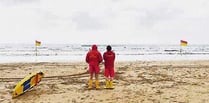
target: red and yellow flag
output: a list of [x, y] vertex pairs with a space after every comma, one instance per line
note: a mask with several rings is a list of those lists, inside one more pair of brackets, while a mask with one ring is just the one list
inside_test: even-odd
[[37, 41], [36, 39], [35, 44], [36, 46], [40, 46], [41, 45], [41, 41]]
[[180, 45], [183, 46], [187, 46], [188, 44], [188, 42], [184, 40], [180, 40]]

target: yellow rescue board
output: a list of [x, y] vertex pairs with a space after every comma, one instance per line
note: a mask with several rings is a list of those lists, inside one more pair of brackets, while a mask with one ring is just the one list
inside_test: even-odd
[[15, 86], [12, 96], [12, 98], [14, 98], [24, 93], [38, 84], [41, 80], [44, 75], [43, 72], [33, 72], [35, 73], [31, 73], [31, 74], [27, 76], [23, 79]]

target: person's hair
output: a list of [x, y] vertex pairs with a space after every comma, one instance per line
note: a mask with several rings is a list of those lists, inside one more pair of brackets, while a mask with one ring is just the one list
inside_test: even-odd
[[109, 44], [106, 49], [108, 50], [106, 51], [111, 51], [112, 49], [112, 48]]

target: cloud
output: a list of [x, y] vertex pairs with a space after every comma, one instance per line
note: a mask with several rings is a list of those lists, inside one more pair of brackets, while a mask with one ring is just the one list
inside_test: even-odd
[[75, 24], [77, 28], [77, 29], [82, 31], [83, 30], [99, 30], [104, 28], [105, 27], [105, 23], [104, 25], [101, 20], [98, 19], [100, 18], [93, 17], [89, 15], [90, 14], [83, 12], [85, 13], [77, 13], [77, 15], [73, 16], [72, 20]]
[[10, 6], [14, 6], [21, 5], [24, 4], [22, 5], [26, 4], [37, 3], [41, 1], [39, 0], [1, 0], [0, 3], [1, 6], [6, 6], [4, 7]]
[[[30, 41], [36, 38], [49, 42], [62, 42], [95, 43], [93, 42], [104, 43], [110, 42], [117, 43], [176, 43], [179, 39], [184, 38], [195, 43], [199, 43], [201, 41], [208, 42], [207, 37], [209, 22], [209, 2], [206, 0], [180, 0], [182, 1], [174, 0], [104, 0], [0, 0], [0, 10], [1, 14], [0, 19], [0, 29], [1, 27], [0, 35], [5, 34], [0, 41], [9, 41], [9, 42], [18, 40], [25, 41]], [[14, 40], [10, 37], [16, 38]]]

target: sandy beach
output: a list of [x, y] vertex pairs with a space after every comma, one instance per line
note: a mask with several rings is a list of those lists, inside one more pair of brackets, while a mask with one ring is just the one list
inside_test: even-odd
[[[104, 103], [208, 103], [209, 99], [209, 61], [142, 61], [138, 61], [134, 62], [116, 62], [115, 65], [116, 76], [114, 82], [115, 89], [112, 90], [104, 89], [104, 81], [103, 71], [104, 67], [101, 64], [101, 72], [100, 77], [101, 89], [97, 90], [87, 90], [87, 82], [89, 75], [87, 71], [88, 67], [87, 63], [81, 62], [76, 62], [56, 63], [52, 62], [30, 63], [6, 63], [0, 64], [0, 102], [3, 103], [99, 103], [97, 102]], [[16, 84], [23, 78], [30, 73], [36, 71], [43, 71], [45, 74], [45, 76], [39, 84], [35, 87], [29, 91], [22, 95], [14, 99], [13, 100], [11, 94]]]

